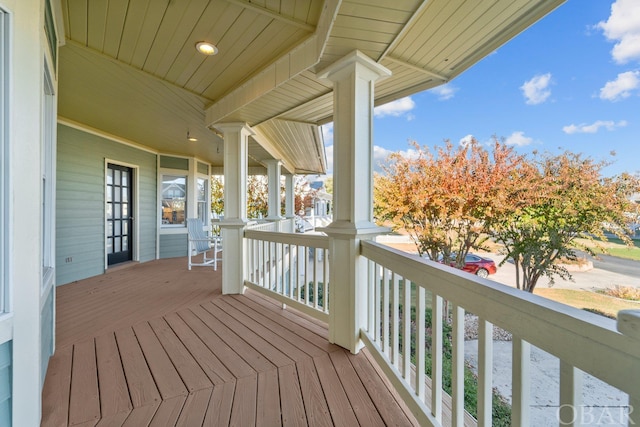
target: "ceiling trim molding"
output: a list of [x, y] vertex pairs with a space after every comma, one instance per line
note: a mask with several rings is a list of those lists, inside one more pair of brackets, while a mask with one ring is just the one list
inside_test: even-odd
[[383, 58], [392, 62], [411, 69], [418, 72], [434, 77], [441, 80], [445, 83], [449, 81], [449, 78], [433, 71], [424, 68], [414, 64], [398, 58], [389, 55]]
[[246, 0], [226, 0], [227, 2], [238, 6], [247, 9], [251, 10], [266, 16], [273, 19], [278, 20], [301, 29], [308, 32], [313, 33], [316, 29], [314, 26], [305, 22], [297, 20], [293, 18], [286, 17], [273, 11], [263, 7], [250, 3]]
[[398, 32], [393, 40], [387, 47], [378, 59], [378, 63], [379, 62], [390, 54], [390, 53], [395, 47], [406, 33], [408, 31], [411, 29], [412, 25], [418, 18], [422, 12], [430, 2], [429, 0], [423, 0], [421, 4], [418, 6], [409, 19], [403, 26], [402, 29]]
[[156, 155], [161, 154], [161, 152], [139, 143], [109, 133], [75, 121], [58, 115], [57, 123], [74, 129], [100, 137], [127, 146]]

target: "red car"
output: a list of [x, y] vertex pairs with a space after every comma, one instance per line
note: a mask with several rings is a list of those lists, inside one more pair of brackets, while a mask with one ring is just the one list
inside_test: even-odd
[[[465, 264], [462, 270], [479, 276], [485, 278], [489, 275], [497, 273], [497, 268], [494, 261], [491, 259], [482, 257], [478, 255], [469, 253], [465, 258]], [[455, 262], [451, 262], [450, 266], [455, 266]]]

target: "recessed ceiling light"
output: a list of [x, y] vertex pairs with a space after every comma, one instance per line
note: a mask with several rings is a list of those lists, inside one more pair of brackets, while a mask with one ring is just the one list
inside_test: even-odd
[[205, 41], [201, 41], [197, 43], [196, 44], [196, 49], [201, 53], [205, 55], [214, 55], [218, 53], [218, 48], [214, 45], [211, 43]]
[[191, 142], [195, 142], [198, 141], [197, 138], [190, 135], [189, 130], [187, 133], [187, 140]]

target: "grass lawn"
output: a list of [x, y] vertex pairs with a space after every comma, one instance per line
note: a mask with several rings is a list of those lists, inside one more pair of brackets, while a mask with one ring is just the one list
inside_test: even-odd
[[581, 309], [597, 310], [615, 318], [619, 310], [628, 309], [640, 309], [640, 302], [628, 301], [615, 298], [589, 291], [579, 290], [544, 288], [535, 289], [534, 294], [571, 306]]
[[[633, 240], [633, 246], [627, 246], [619, 238], [611, 238], [606, 241], [601, 241], [591, 242], [585, 239], [579, 239], [580, 243], [593, 247], [596, 253], [602, 253], [622, 258], [640, 261], [640, 240]], [[601, 248], [597, 248], [598, 244]]]

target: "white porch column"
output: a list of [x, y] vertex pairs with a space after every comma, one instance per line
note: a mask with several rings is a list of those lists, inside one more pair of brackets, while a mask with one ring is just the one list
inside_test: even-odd
[[244, 292], [245, 262], [246, 252], [244, 242], [244, 228], [247, 222], [247, 171], [248, 137], [254, 133], [245, 123], [226, 123], [215, 125], [216, 129], [224, 134], [224, 217], [220, 224], [223, 247], [222, 266], [222, 294], [240, 294]]
[[360, 330], [367, 326], [367, 271], [365, 259], [360, 256], [359, 245], [361, 239], [370, 239], [387, 229], [379, 227], [373, 223], [372, 122], [373, 116], [374, 82], [379, 79], [390, 76], [390, 71], [359, 52], [354, 51], [319, 73], [319, 77], [333, 82], [334, 134], [334, 221], [324, 230], [330, 237], [330, 281], [331, 286], [329, 335], [330, 341], [357, 353], [363, 345], [360, 339]]
[[294, 182], [294, 178], [293, 174], [285, 174], [285, 217], [289, 219], [295, 216], [295, 205]]
[[267, 219], [273, 221], [278, 221], [282, 219], [281, 214], [280, 182], [281, 172], [281, 161], [276, 159], [264, 160], [264, 162], [267, 167], [268, 187], [268, 212]]

